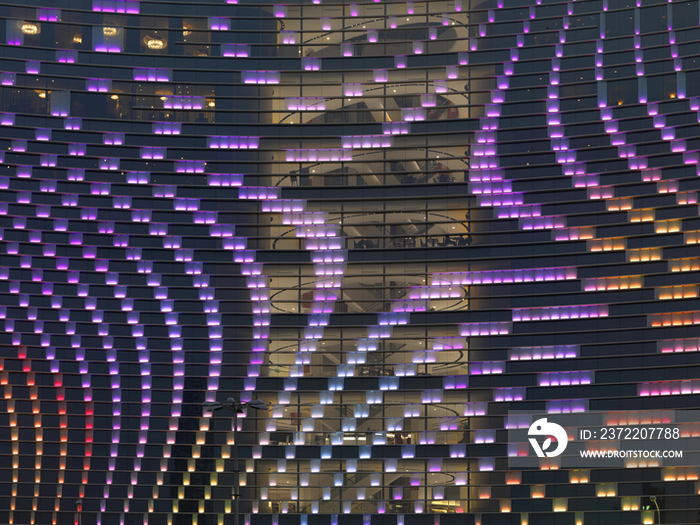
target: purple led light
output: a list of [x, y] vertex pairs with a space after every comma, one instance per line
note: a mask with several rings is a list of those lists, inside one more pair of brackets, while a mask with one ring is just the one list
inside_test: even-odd
[[483, 323], [473, 323], [461, 324], [459, 327], [459, 332], [461, 336], [473, 336], [496, 335], [500, 335], [509, 334], [511, 331], [511, 322], [485, 322]]
[[98, 12], [116, 13], [139, 14], [139, 4], [138, 0], [93, 0], [92, 7], [93, 11]]
[[16, 73], [4, 73], [0, 74], [0, 84], [3, 85], [11, 86], [15, 84], [16, 80]]
[[208, 185], [211, 186], [222, 187], [241, 186], [243, 181], [243, 175], [239, 174], [208, 174]]
[[112, 88], [112, 81], [107, 79], [86, 79], [86, 90], [90, 92], [109, 92]]
[[98, 166], [100, 170], [118, 170], [120, 165], [120, 159], [116, 158], [108, 158], [104, 159], [98, 159]]
[[167, 153], [167, 148], [161, 148], [145, 147], [140, 149], [140, 157], [143, 159], [153, 159], [157, 160], [164, 159]]
[[469, 368], [469, 375], [477, 375], [500, 374], [504, 372], [505, 367], [505, 363], [501, 361], [493, 361], [489, 362], [474, 362], [470, 363]]
[[382, 124], [382, 126], [384, 135], [388, 135], [405, 134], [410, 133], [411, 125], [407, 122], [386, 122]]
[[259, 147], [259, 137], [244, 137], [224, 136], [208, 137], [208, 147], [214, 149], [255, 149]]
[[306, 71], [319, 71], [321, 68], [321, 59], [313, 57], [304, 57], [301, 59], [302, 69]]
[[120, 53], [122, 50], [120, 45], [111, 45], [97, 44], [99, 45], [95, 45], [94, 51], [99, 52]]
[[174, 166], [176, 173], [203, 173], [205, 170], [205, 161], [183, 160], [175, 161]]
[[151, 68], [145, 69], [137, 68], [133, 70], [133, 79], [137, 81], [162, 82], [167, 82], [171, 80], [172, 76], [172, 70], [166, 69], [159, 69]]
[[42, 155], [40, 159], [40, 162], [41, 166], [48, 167], [55, 167], [57, 163], [58, 157], [57, 155]]
[[587, 400], [581, 399], [576, 400], [561, 400], [549, 401], [546, 403], [547, 409], [547, 413], [552, 413], [556, 414], [584, 412], [587, 410]]
[[383, 135], [363, 135], [359, 136], [344, 136], [341, 138], [342, 148], [387, 148], [393, 146], [393, 140], [391, 136]]
[[10, 147], [12, 151], [17, 152], [25, 152], [27, 148], [28, 141], [26, 140], [13, 140], [11, 141], [11, 145]]
[[177, 122], [154, 122], [152, 128], [154, 134], [163, 135], [180, 135], [181, 131], [182, 124]]
[[499, 388], [494, 391], [494, 401], [499, 402], [503, 402], [522, 401], [525, 397], [525, 388], [519, 388]]
[[570, 372], [554, 372], [538, 374], [538, 386], [566, 386], [591, 384], [593, 381], [593, 371], [572, 371]]
[[[222, 56], [227, 57], [243, 57], [241, 58], [249, 57], [251, 52], [251, 46], [243, 44], [221, 44], [221, 48]], [[285, 41], [290, 39], [284, 36], [285, 34], [290, 32], [283, 32], [283, 38], [283, 43], [296, 43], [296, 41]]]
[[287, 150], [285, 158], [287, 162], [329, 162], [352, 161], [352, 150], [342, 149], [315, 150]]
[[84, 144], [70, 144], [68, 149], [69, 155], [74, 156], [84, 156], [86, 152], [86, 145]]
[[286, 100], [286, 109], [292, 111], [303, 111], [308, 110], [315, 111], [319, 110], [322, 111], [326, 109], [325, 100], [324, 98], [314, 97], [302, 97], [298, 98], [290, 98]]
[[608, 317], [608, 305], [582, 305], [578, 306], [569, 306], [553, 307], [533, 308], [513, 309], [513, 321], [525, 321], [556, 320], [603, 317]]
[[80, 118], [65, 118], [64, 121], [64, 129], [67, 130], [80, 130], [82, 125], [82, 119]]
[[241, 77], [244, 84], [279, 84], [280, 80], [280, 72], [276, 71], [241, 71]]
[[230, 19], [227, 18], [213, 17], [208, 18], [208, 23], [209, 29], [213, 30], [217, 30], [226, 31], [230, 30]]
[[205, 100], [205, 97], [189, 96], [169, 96], [163, 103], [163, 107], [166, 109], [203, 109]]

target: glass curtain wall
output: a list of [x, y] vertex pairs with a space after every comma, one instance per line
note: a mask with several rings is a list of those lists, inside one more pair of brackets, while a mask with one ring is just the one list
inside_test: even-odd
[[[700, 422], [673, 411], [698, 407], [700, 226], [698, 218], [699, 2], [644, 0], [539, 1], [459, 0], [262, 3], [255, 1], [44, 0], [0, 6], [0, 447], [0, 522], [12, 524], [149, 525], [559, 525], [697, 523], [700, 464], [695, 455]], [[677, 424], [687, 459], [679, 462], [629, 460], [623, 463], [570, 469], [557, 458], [541, 458], [508, 431], [534, 422], [511, 411], [564, 415], [604, 414], [606, 425]], [[236, 429], [228, 412], [205, 413], [203, 405], [228, 398], [265, 401], [268, 409], [241, 413]], [[513, 466], [519, 457], [534, 458], [532, 468]], [[238, 493], [233, 465], [236, 448], [240, 456]]]

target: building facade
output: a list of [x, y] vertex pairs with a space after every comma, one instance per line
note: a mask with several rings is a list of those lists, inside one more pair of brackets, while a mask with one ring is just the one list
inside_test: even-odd
[[[10, 524], [233, 525], [237, 493], [241, 525], [561, 525], [695, 523], [700, 519], [700, 420], [691, 409], [700, 405], [698, 164], [700, 156], [699, 2], [647, 0], [535, 1], [461, 0], [261, 3], [256, 1], [36, 0], [0, 6], [0, 387], [0, 522]], [[523, 436], [539, 414], [565, 424], [572, 442], [587, 420], [627, 431], [665, 424], [679, 431], [674, 443], [687, 454], [681, 461], [635, 459], [568, 466], [572, 456], [538, 458]], [[231, 397], [242, 402], [260, 398], [269, 409], [242, 414], [235, 430], [229, 413], [205, 413], [203, 405]], [[233, 455], [238, 441], [241, 484], [236, 494]], [[587, 444], [591, 451], [608, 447], [601, 435]]]

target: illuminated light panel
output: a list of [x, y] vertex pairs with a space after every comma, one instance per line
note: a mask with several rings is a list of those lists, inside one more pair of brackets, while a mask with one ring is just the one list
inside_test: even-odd
[[507, 322], [487, 322], [483, 323], [470, 323], [459, 325], [459, 332], [461, 336], [475, 336], [498, 335], [509, 334], [511, 330], [511, 323]]
[[92, 10], [97, 12], [114, 13], [139, 14], [139, 0], [92, 0]]
[[154, 69], [156, 68], [140, 69], [138, 68], [133, 70], [133, 79], [136, 81], [163, 82], [169, 82], [172, 78], [172, 70], [168, 69]]
[[653, 382], [643, 383], [638, 384], [638, 395], [643, 397], [652, 396], [687, 395], [696, 394], [700, 393], [700, 380], [681, 380], [679, 381]]
[[604, 317], [608, 317], [608, 305], [588, 305], [570, 306], [552, 307], [532, 308], [514, 309], [512, 313], [514, 322], [527, 321], [554, 320], [577, 319]]
[[698, 297], [699, 286], [689, 286], [676, 286], [656, 288], [655, 291], [657, 299], [661, 300], [694, 298]]
[[652, 314], [647, 316], [647, 325], [653, 327], [681, 326], [692, 325], [700, 323], [700, 312], [672, 312], [674, 313]]
[[236, 57], [243, 58], [251, 56], [251, 46], [247, 44], [225, 44], [221, 43], [221, 52], [222, 56], [227, 57]]
[[559, 229], [552, 232], [553, 238], [556, 241], [579, 240], [586, 240], [595, 237], [595, 227], [574, 227], [570, 228]]
[[568, 345], [566, 346], [555, 346], [527, 347], [513, 348], [509, 350], [509, 359], [513, 361], [532, 360], [562, 359], [578, 357], [580, 350], [579, 346], [575, 345]]
[[661, 353], [697, 352], [700, 347], [700, 339], [675, 339], [673, 340], [663, 340], [657, 342], [657, 350]]
[[280, 84], [280, 72], [276, 71], [241, 71], [241, 77], [243, 84]]
[[663, 252], [662, 248], [644, 248], [642, 249], [633, 249], [627, 250], [627, 258], [628, 262], [645, 262], [650, 261], [659, 260], [663, 258]]
[[682, 220], [665, 220], [663, 221], [657, 221], [655, 224], [655, 232], [660, 234], [667, 233], [673, 233], [682, 231]]
[[209, 137], [207, 143], [208, 147], [214, 149], [257, 149], [259, 146], [259, 137], [243, 137], [221, 136], [217, 137]]
[[565, 386], [590, 384], [593, 382], [594, 372], [590, 371], [574, 371], [570, 372], [554, 372], [538, 374], [538, 386]]
[[652, 209], [648, 210], [633, 210], [628, 212], [628, 220], [631, 222], [651, 222], [655, 220], [655, 210]]
[[582, 280], [582, 290], [587, 291], [612, 290], [618, 290], [635, 289], [643, 287], [644, 280], [643, 276], [623, 276], [621, 277], [591, 278]]
[[573, 413], [586, 411], [588, 407], [588, 400], [582, 399], [574, 399], [572, 400], [555, 400], [546, 402], [546, 409], [547, 413], [552, 414]]
[[433, 274], [433, 286], [454, 286], [467, 285], [539, 282], [566, 280], [576, 279], [576, 267], [561, 267], [559, 268], [547, 268], [504, 270], [488, 270], [464, 272], [444, 273], [439, 273]]
[[601, 238], [599, 239], [587, 240], [587, 245], [588, 251], [595, 252], [601, 252], [625, 250], [627, 247], [627, 238]]
[[293, 98], [287, 98], [285, 102], [286, 104], [286, 109], [290, 111], [325, 111], [326, 107], [326, 99], [319, 97], [297, 97]]
[[479, 375], [500, 374], [504, 372], [505, 368], [505, 362], [501, 361], [492, 361], [488, 362], [470, 362], [469, 367], [469, 375]]

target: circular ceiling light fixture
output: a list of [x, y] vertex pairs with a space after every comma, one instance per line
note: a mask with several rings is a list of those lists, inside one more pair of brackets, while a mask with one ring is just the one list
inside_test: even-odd
[[117, 28], [115, 27], [103, 27], [103, 35], [108, 36], [113, 36], [117, 34]]
[[159, 50], [164, 49], [166, 45], [164, 40], [157, 37], [149, 36], [144, 37], [144, 42], [147, 47], [152, 50]]
[[39, 28], [36, 24], [30, 23], [26, 23], [26, 22], [21, 25], [21, 31], [25, 34], [33, 35], [39, 33]]

